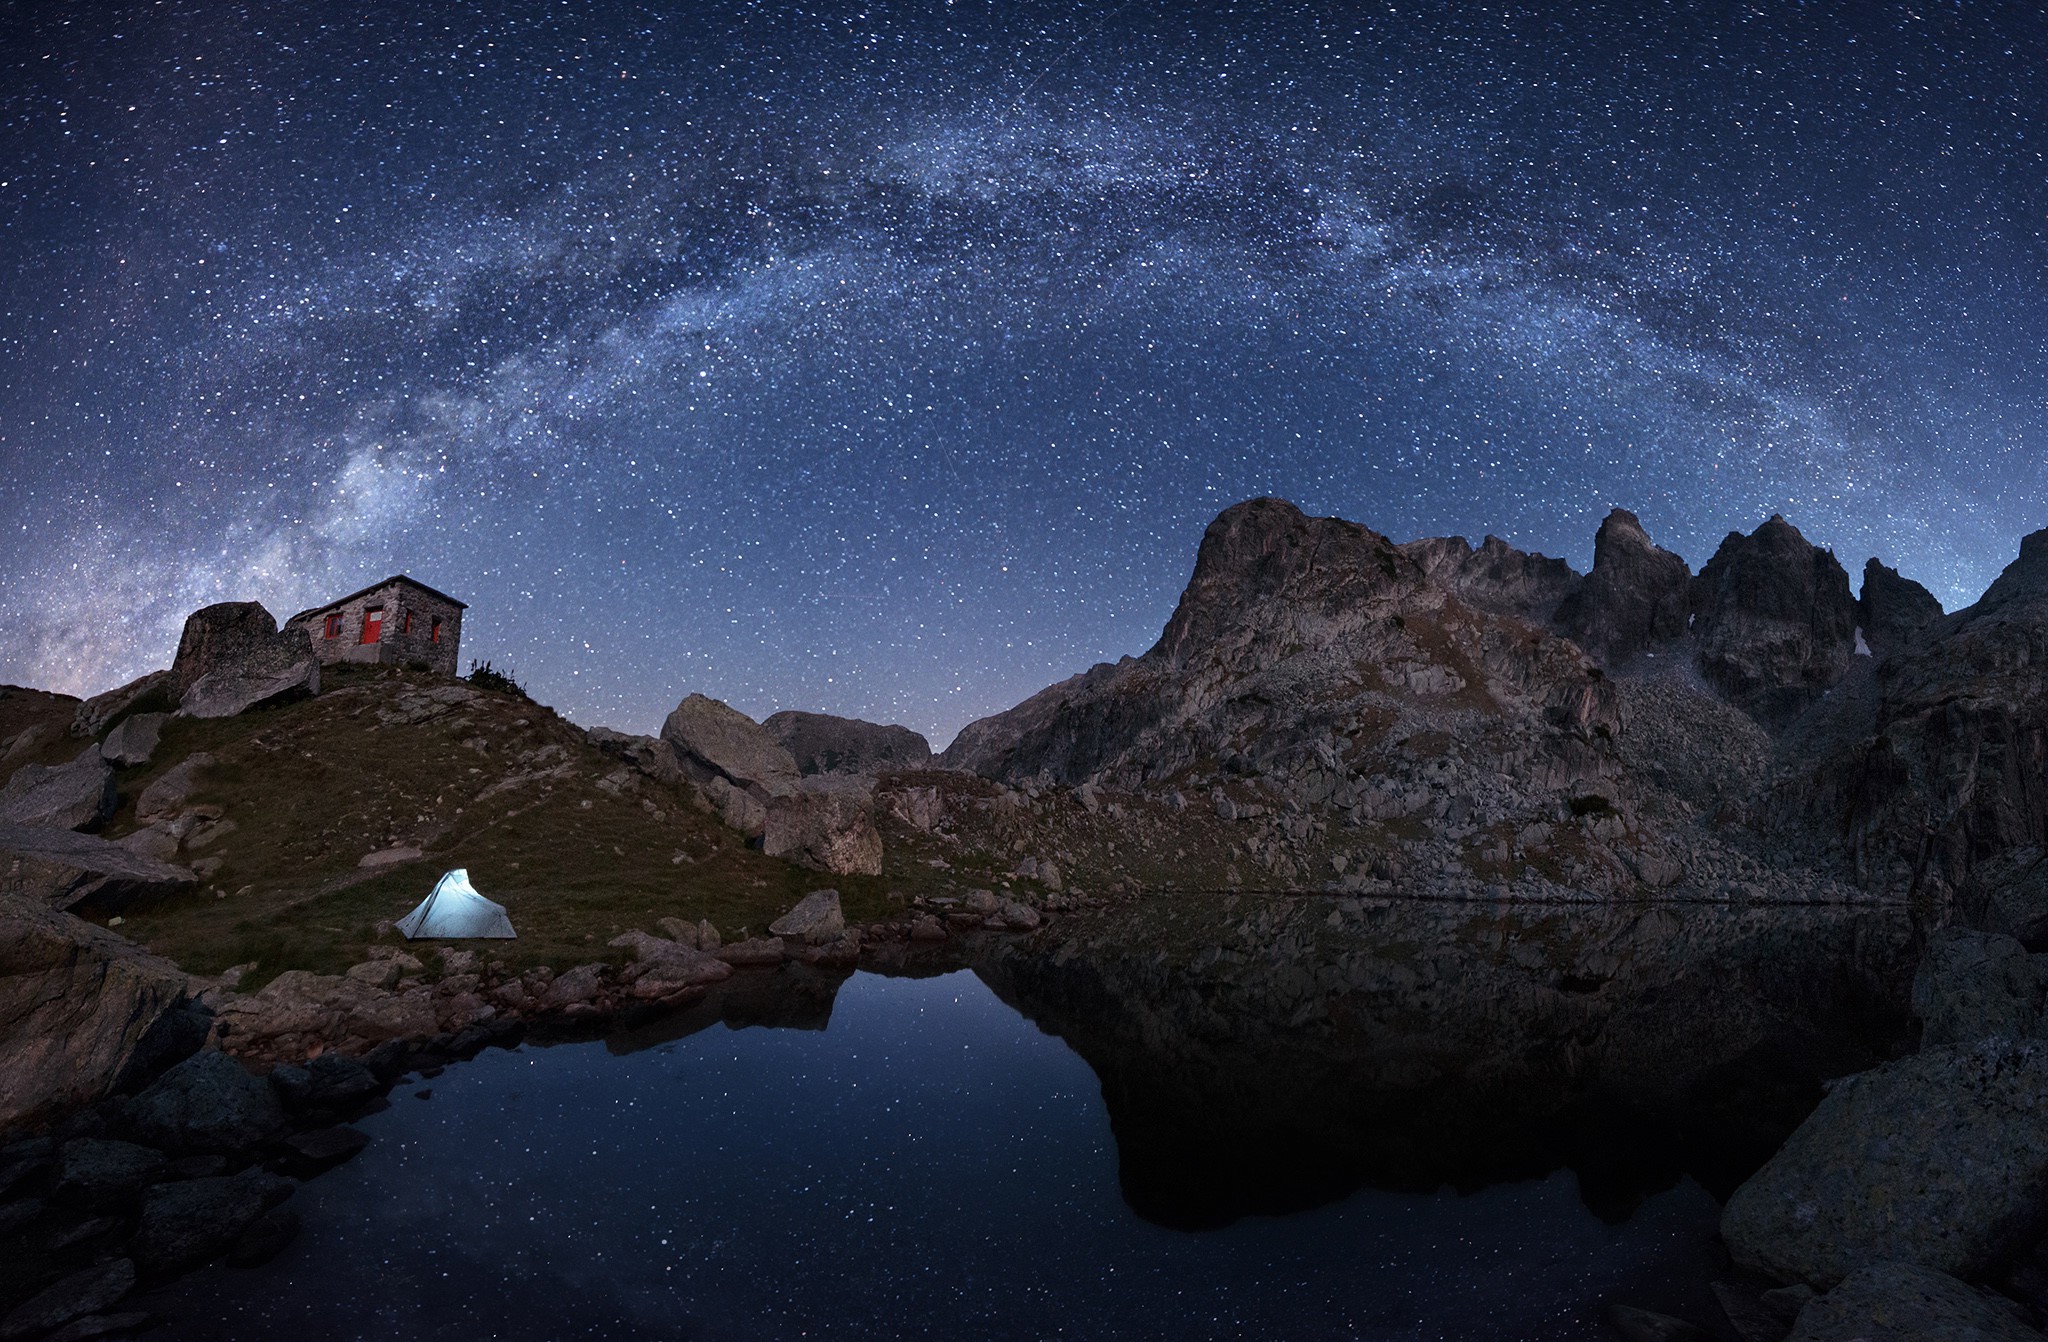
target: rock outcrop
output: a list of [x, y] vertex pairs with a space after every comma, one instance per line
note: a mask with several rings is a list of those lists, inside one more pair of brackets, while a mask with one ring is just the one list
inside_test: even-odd
[[19, 896], [54, 909], [112, 913], [191, 890], [199, 878], [191, 871], [95, 836], [45, 827], [0, 825], [0, 895]]
[[1960, 1277], [1983, 1277], [2032, 1242], [2048, 1219], [2048, 1045], [1993, 1039], [1968, 1045], [1940, 1047], [1842, 1080], [1767, 1164], [1727, 1201], [1720, 1227], [1736, 1263], [1786, 1282], [1802, 1282], [1823, 1289], [1870, 1265], [1897, 1259]]
[[1406, 543], [1398, 548], [1421, 567], [1425, 574], [1474, 608], [1547, 626], [1562, 602], [1579, 588], [1583, 578], [1563, 560], [1517, 550], [1501, 539], [1490, 534], [1476, 550], [1461, 537], [1433, 538]]
[[170, 720], [170, 715], [163, 713], [137, 713], [124, 718], [107, 736], [100, 746], [101, 757], [116, 767], [132, 767], [147, 763], [157, 748], [163, 728]]
[[1811, 545], [1797, 529], [1775, 515], [1748, 536], [1731, 532], [1692, 584], [1690, 601], [1697, 663], [1703, 675], [1732, 702], [1774, 729], [1783, 727], [1842, 678], [1854, 653], [1857, 610], [1845, 572], [1832, 553]]
[[185, 1154], [238, 1154], [252, 1151], [282, 1132], [287, 1117], [276, 1089], [223, 1052], [204, 1049], [169, 1070], [127, 1104], [126, 1120], [145, 1141], [164, 1150]]
[[786, 710], [773, 714], [762, 723], [763, 729], [789, 753], [803, 775], [840, 773], [870, 775], [892, 770], [926, 767], [933, 756], [925, 737], [903, 726], [878, 724], [826, 714]]
[[62, 830], [95, 829], [113, 815], [117, 802], [113, 767], [103, 758], [99, 746], [88, 746], [68, 763], [57, 766], [23, 765], [0, 789], [0, 825], [50, 827]]
[[767, 826], [769, 800], [796, 792], [800, 776], [794, 759], [757, 722], [720, 701], [693, 692], [664, 721], [660, 737], [673, 751], [683, 776], [703, 790], [727, 822], [749, 838], [760, 838]]
[[1594, 564], [1582, 583], [1562, 600], [1554, 615], [1554, 627], [1609, 669], [1621, 667], [1642, 653], [1684, 638], [1687, 628], [1691, 571], [1684, 559], [1653, 544], [1635, 514], [1616, 507], [1596, 532]]
[[1988, 1038], [2023, 1039], [2038, 1037], [2043, 1020], [2044, 999], [2048, 999], [2048, 955], [2030, 956], [2022, 944], [2011, 937], [1951, 927], [1932, 934], [1913, 980], [1912, 1009], [1922, 1024], [1922, 1047], [1971, 1043]]
[[837, 890], [819, 890], [806, 895], [794, 908], [771, 924], [769, 930], [774, 936], [813, 945], [822, 945], [835, 941], [845, 933], [846, 926]]
[[96, 1101], [115, 1089], [166, 1016], [178, 1014], [188, 1003], [189, 979], [172, 964], [146, 953], [112, 933], [31, 900], [0, 893], [0, 1132], [40, 1123]]
[[1871, 654], [1882, 657], [1917, 646], [1943, 614], [1941, 604], [1921, 583], [1902, 577], [1899, 572], [1873, 557], [1866, 562], [1857, 607], [1857, 620]]
[[1965, 917], [1988, 930], [2007, 931], [2034, 948], [2048, 945], [2048, 873], [2040, 858], [2048, 848], [2048, 530], [2026, 537], [2019, 556], [1976, 604], [1932, 624], [1920, 641], [1895, 651], [1875, 668], [1875, 700], [1863, 730], [1792, 766], [1772, 810], [1785, 821], [1817, 833], [1843, 851], [1859, 879], [1871, 885], [1959, 897]]
[[274, 617], [257, 602], [229, 602], [203, 608], [188, 617], [166, 687], [184, 715], [205, 718], [231, 717], [260, 705], [318, 693], [320, 684], [320, 662], [307, 641], [297, 633], [280, 631]]
[[388, 992], [355, 978], [291, 970], [281, 974], [256, 993], [230, 998], [218, 1009], [225, 1047], [237, 1054], [260, 1057], [304, 1057], [321, 1046], [359, 1052], [385, 1040], [430, 1036], [440, 1029], [434, 994], [425, 987], [402, 993]]
[[772, 798], [767, 804], [761, 848], [769, 856], [786, 858], [811, 869], [839, 874], [881, 875], [884, 845], [875, 824], [872, 791], [862, 779], [828, 776], [808, 777], [797, 791]]
[[167, 709], [175, 706], [175, 697], [170, 691], [172, 675], [168, 669], [149, 673], [117, 688], [86, 699], [77, 706], [70, 728], [71, 734], [78, 737], [97, 737], [118, 718], [140, 707], [153, 704]]

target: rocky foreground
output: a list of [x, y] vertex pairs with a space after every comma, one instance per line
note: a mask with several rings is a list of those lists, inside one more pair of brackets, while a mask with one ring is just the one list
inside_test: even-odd
[[[740, 974], [836, 973], [935, 952], [986, 957], [991, 936], [1100, 967], [1136, 958], [1228, 981], [1296, 1028], [1400, 1032], [1425, 981], [1386, 957], [1386, 909], [1403, 903], [1624, 912], [1632, 929], [1657, 905], [1726, 907], [1763, 928], [1801, 908], [1895, 910], [1912, 923], [1905, 964], [1850, 996], [1883, 1016], [1911, 978], [1920, 1050], [1845, 1079], [1727, 1204], [1728, 1328], [1748, 1338], [2035, 1336], [2048, 1308], [2048, 1138], [2038, 1047], [2048, 945], [2048, 533], [2037, 534], [1980, 602], [1956, 614], [1873, 558], [1855, 595], [1843, 567], [1781, 518], [1729, 538], [1697, 574], [1619, 510], [1601, 526], [1590, 573], [1489, 540], [1394, 541], [1268, 498], [1230, 508], [1206, 532], [1181, 603], [1152, 650], [1070, 679], [967, 729], [937, 758], [908, 730], [789, 712], [759, 724], [716, 700], [688, 695], [653, 737], [576, 727], [515, 692], [397, 671], [330, 674], [251, 603], [196, 612], [171, 668], [87, 701], [9, 687], [0, 703], [0, 1132], [0, 1230], [18, 1267], [0, 1283], [0, 1336], [102, 1336], [142, 1326], [116, 1307], [134, 1288], [225, 1252], [251, 1262], [289, 1233], [280, 1181], [349, 1154], [339, 1121], [393, 1077], [531, 1028], [589, 1027], [682, 1008]], [[1534, 951], [1547, 977], [1513, 992], [1569, 1041], [1625, 1003], [1616, 955], [1665, 954], [1676, 981], [1710, 982], [1684, 944], [1634, 931]], [[461, 865], [510, 909], [520, 941], [427, 955], [390, 929], [443, 868]], [[1175, 918], [1172, 895], [1282, 899], [1287, 917]], [[231, 1138], [192, 1135], [231, 1094], [254, 1118]], [[1629, 1336], [1684, 1336], [1684, 1325], [1617, 1307], [1614, 1324]], [[188, 1201], [211, 1228], [182, 1248], [162, 1247]], [[1793, 992], [1772, 1020], [1822, 1011]]]

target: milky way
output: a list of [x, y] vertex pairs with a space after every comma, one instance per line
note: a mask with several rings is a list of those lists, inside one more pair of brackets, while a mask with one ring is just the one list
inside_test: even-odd
[[1974, 598], [2048, 514], [2047, 22], [2028, 6], [1626, 7], [956, 3], [891, 6], [517, 4], [293, 7], [12, 5], [0, 10], [0, 209], [9, 260], [0, 317], [0, 678], [89, 693], [168, 662], [184, 614], [209, 600], [261, 599], [280, 616], [402, 570], [470, 602], [463, 642], [581, 721], [647, 730], [690, 689], [761, 714], [792, 705], [907, 723], [937, 738], [1092, 662], [1146, 648], [1177, 598], [1203, 525], [1229, 502], [1270, 492], [1403, 538], [1487, 533], [1586, 565], [1597, 519], [1620, 503], [1698, 566], [1726, 533], [1781, 511], [1855, 570], [1876, 553], [1958, 605]]

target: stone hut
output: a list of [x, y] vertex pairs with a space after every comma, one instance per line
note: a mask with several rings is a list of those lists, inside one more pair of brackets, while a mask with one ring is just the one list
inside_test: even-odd
[[450, 676], [457, 674], [461, 617], [466, 604], [404, 575], [395, 575], [333, 602], [298, 613], [286, 623], [286, 631], [302, 631], [322, 663], [355, 663], [411, 666]]

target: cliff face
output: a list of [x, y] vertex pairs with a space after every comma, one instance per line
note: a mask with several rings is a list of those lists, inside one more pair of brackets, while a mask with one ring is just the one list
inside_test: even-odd
[[1856, 608], [1844, 570], [1831, 553], [1813, 546], [1783, 518], [1775, 516], [1748, 536], [1731, 532], [1691, 586], [1691, 610], [1697, 662], [1703, 675], [1731, 701], [1775, 729], [1786, 725], [1844, 676], [1855, 648]]

